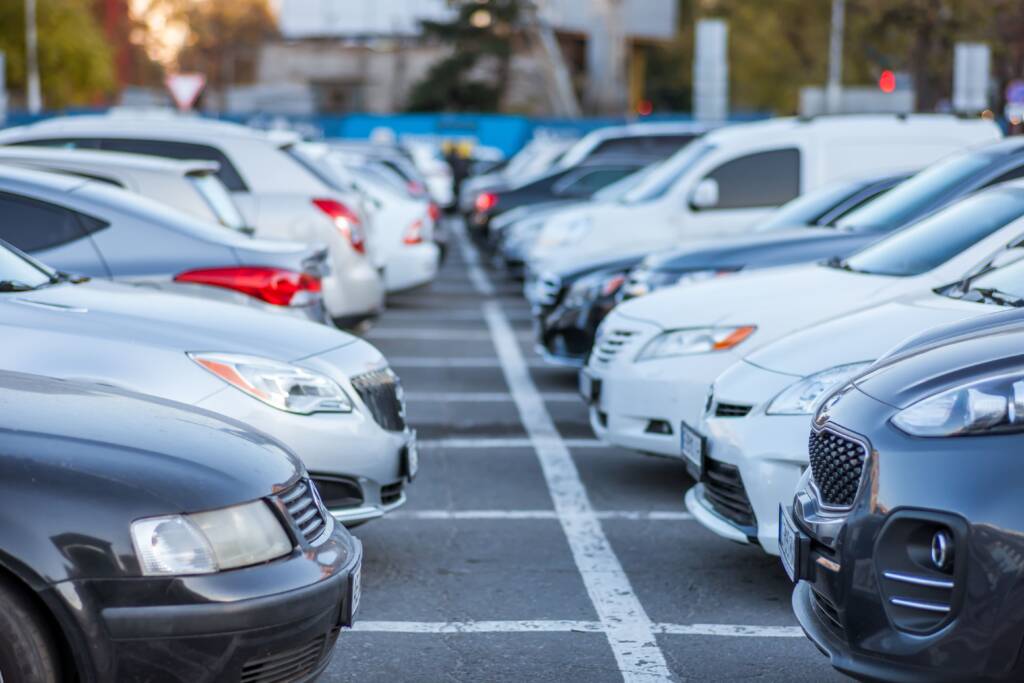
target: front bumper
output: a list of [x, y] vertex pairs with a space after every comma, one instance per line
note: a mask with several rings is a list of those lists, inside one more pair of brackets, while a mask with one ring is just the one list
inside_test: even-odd
[[738, 359], [735, 351], [720, 352], [638, 362], [625, 358], [617, 360], [608, 367], [601, 367], [593, 356], [585, 371], [601, 381], [600, 397], [590, 410], [591, 426], [599, 439], [620, 446], [648, 453], [680, 458], [680, 423], [685, 422], [692, 427], [698, 425], [705, 408], [710, 386], [718, 375]]
[[362, 549], [360, 542], [338, 529], [328, 542], [314, 549], [298, 549], [288, 558], [263, 565], [211, 575], [170, 578], [94, 579], [64, 581], [46, 590], [48, 601], [60, 605], [61, 621], [72, 640], [88, 650], [76, 659], [82, 681], [158, 681], [200, 683], [228, 680], [275, 681], [274, 672], [290, 672], [294, 681], [312, 681], [328, 664], [341, 629], [352, 624], [361, 590]]

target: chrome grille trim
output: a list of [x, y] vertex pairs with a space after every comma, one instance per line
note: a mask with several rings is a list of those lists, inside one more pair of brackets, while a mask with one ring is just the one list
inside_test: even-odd
[[933, 579], [899, 572], [885, 571], [883, 574], [885, 578], [895, 581], [919, 586], [952, 590], [956, 584], [952, 581]]

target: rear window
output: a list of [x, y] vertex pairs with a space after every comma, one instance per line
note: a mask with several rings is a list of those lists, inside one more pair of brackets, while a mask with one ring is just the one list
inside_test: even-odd
[[223, 152], [212, 146], [201, 144], [173, 141], [140, 139], [102, 138], [101, 149], [183, 160], [199, 160], [214, 161], [219, 164], [218, 176], [223, 184], [231, 191], [246, 192], [248, 188], [238, 171]]
[[650, 158], [662, 159], [670, 156], [695, 138], [696, 134], [678, 134], [680, 135], [640, 136], [614, 138], [606, 140], [598, 144], [587, 157], [588, 161], [599, 156], [621, 156], [638, 155]]
[[1007, 188], [991, 190], [966, 198], [872, 245], [849, 258], [845, 265], [854, 271], [893, 276], [913, 276], [932, 270], [979, 241], [1024, 215], [1024, 191]]

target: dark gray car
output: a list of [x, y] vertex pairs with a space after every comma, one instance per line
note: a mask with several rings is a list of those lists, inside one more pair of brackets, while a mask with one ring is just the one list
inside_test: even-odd
[[0, 238], [60, 270], [96, 278], [107, 278], [186, 294], [257, 307], [268, 312], [294, 315], [324, 323], [325, 319], [320, 280], [327, 270], [326, 248], [298, 243], [253, 239], [237, 231], [192, 217], [162, 204], [109, 185], [79, 177], [46, 173], [0, 165]]

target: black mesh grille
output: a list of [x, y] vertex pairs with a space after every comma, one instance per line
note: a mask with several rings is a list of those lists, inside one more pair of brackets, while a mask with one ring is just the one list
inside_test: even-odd
[[815, 590], [812, 590], [812, 598], [814, 607], [830, 628], [841, 634], [845, 630], [840, 619], [838, 610], [835, 604], [827, 597]]
[[755, 517], [738, 469], [734, 466], [705, 457], [705, 468], [702, 482], [705, 488], [705, 497], [717, 513], [743, 527], [755, 527]]
[[318, 667], [327, 650], [328, 640], [327, 636], [319, 636], [305, 646], [292, 650], [248, 661], [241, 668], [240, 683], [286, 683], [303, 680]]
[[279, 500], [294, 524], [296, 529], [307, 542], [312, 544], [319, 540], [328, 527], [326, 514], [312, 487], [312, 483], [307, 480], [301, 480], [293, 486], [278, 495]]
[[809, 460], [814, 482], [824, 504], [833, 506], [848, 507], [852, 505], [859, 486], [866, 457], [866, 448], [857, 442], [829, 431], [812, 432], [809, 439]]
[[391, 370], [387, 369], [366, 373], [352, 378], [352, 385], [361, 399], [366, 405], [375, 421], [384, 429], [392, 431], [401, 431], [406, 427], [405, 416], [405, 408], [400, 385], [397, 377]]
[[745, 417], [753, 407], [747, 405], [723, 403], [720, 402], [715, 405], [715, 417]]

